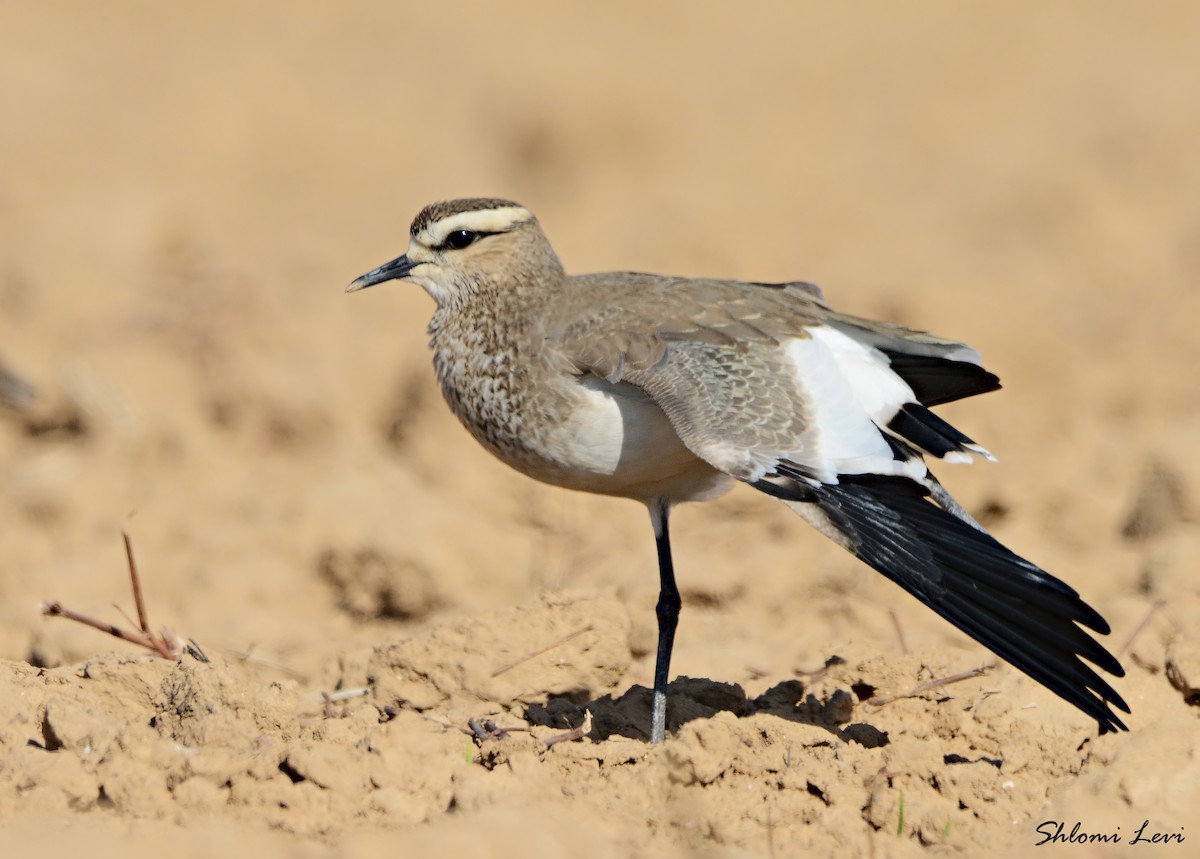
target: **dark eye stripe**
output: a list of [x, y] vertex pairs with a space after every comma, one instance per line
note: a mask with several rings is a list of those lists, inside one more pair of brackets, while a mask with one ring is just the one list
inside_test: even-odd
[[442, 244], [443, 247], [456, 250], [465, 248], [472, 244], [485, 234], [476, 231], [465, 229], [460, 229], [452, 232], [447, 235]]

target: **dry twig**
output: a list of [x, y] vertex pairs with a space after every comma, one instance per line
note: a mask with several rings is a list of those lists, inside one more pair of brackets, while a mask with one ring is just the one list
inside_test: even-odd
[[571, 640], [592, 630], [594, 626], [590, 624], [564, 636], [558, 640], [544, 647], [526, 654], [511, 662], [494, 669], [490, 676], [496, 677], [520, 664], [543, 654]]
[[499, 726], [493, 721], [489, 719], [469, 719], [467, 729], [444, 720], [421, 714], [421, 718], [450, 730], [456, 730], [463, 734], [471, 737], [481, 743], [487, 740], [498, 740], [503, 739], [510, 733], [531, 731], [528, 726], [506, 727]]
[[42, 604], [42, 614], [61, 617], [78, 622], [145, 648], [165, 659], [176, 660], [185, 652], [202, 661], [208, 661], [202, 650], [192, 640], [186, 643], [179, 637], [165, 628], [158, 635], [151, 631], [146, 610], [139, 576], [130, 538], [126, 532], [122, 532], [138, 618], [139, 631], [132, 632], [69, 609], [58, 601], [50, 601]]
[[906, 654], [909, 652], [901, 624], [894, 610], [889, 609], [888, 613], [896, 633], [898, 643], [902, 654]]
[[1130, 649], [1134, 642], [1147, 627], [1155, 615], [1164, 609], [1166, 601], [1161, 599], [1155, 601], [1143, 616], [1121, 648], [1117, 652], [1118, 658], [1123, 657]]
[[916, 685], [910, 692], [889, 697], [872, 697], [868, 703], [876, 707], [881, 707], [894, 701], [914, 697], [924, 692], [983, 675], [996, 667], [996, 663], [990, 663], [966, 671], [940, 678], [936, 678]]
[[910, 697], [925, 691], [980, 676], [995, 668], [997, 663], [991, 663], [962, 672], [942, 678], [938, 678], [916, 685], [906, 697]]
[[369, 687], [364, 686], [329, 692], [321, 692], [318, 697], [323, 709], [323, 716], [327, 719], [333, 718], [335, 714], [333, 706], [335, 702], [345, 701], [357, 697], [364, 697], [369, 694]]
[[590, 710], [585, 710], [584, 718], [581, 725], [569, 731], [552, 736], [545, 740], [547, 747], [551, 747], [559, 742], [580, 740], [590, 733], [592, 728], [592, 716]]

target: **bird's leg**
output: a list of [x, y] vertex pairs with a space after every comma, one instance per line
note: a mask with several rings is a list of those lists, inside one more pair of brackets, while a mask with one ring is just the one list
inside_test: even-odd
[[656, 610], [658, 622], [658, 643], [654, 678], [651, 743], [662, 743], [665, 737], [667, 692], [669, 670], [674, 638], [681, 606], [681, 598], [675, 582], [668, 532], [668, 503], [660, 499], [650, 504], [650, 512], [655, 533], [660, 579], [660, 592]]

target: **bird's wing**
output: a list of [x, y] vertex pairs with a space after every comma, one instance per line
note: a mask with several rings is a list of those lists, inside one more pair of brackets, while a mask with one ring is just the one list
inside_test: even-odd
[[680, 280], [625, 274], [580, 278], [591, 297], [606, 296], [589, 315], [547, 327], [549, 346], [576, 372], [637, 386], [657, 401], [688, 449], [720, 470], [751, 483], [772, 472], [779, 462], [789, 462], [823, 482], [834, 482], [841, 473], [924, 474], [916, 457], [896, 457], [895, 441], [955, 460], [986, 451], [928, 411], [927, 406], [999, 387], [996, 377], [979, 367], [979, 355], [965, 345], [923, 333], [836, 313], [826, 306], [812, 285]]
[[1121, 697], [1081, 657], [1118, 676], [1124, 675], [1118, 661], [1076, 624], [1107, 634], [1109, 626], [1072, 588], [1001, 545], [979, 527], [928, 472], [920, 453], [951, 459], [987, 452], [926, 407], [998, 388], [997, 378], [980, 367], [978, 353], [959, 342], [836, 313], [811, 292], [794, 286], [633, 278], [587, 282], [591, 291], [611, 290], [611, 300], [592, 316], [549, 328], [548, 344], [577, 372], [638, 386], [657, 402], [686, 446], [713, 466], [787, 502], [801, 516], [972, 637], [1097, 720], [1102, 732], [1126, 727], [1108, 705], [1129, 711]]

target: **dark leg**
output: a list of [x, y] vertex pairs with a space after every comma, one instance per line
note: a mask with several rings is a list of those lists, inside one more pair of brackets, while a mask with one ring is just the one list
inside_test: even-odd
[[681, 607], [681, 598], [675, 582], [668, 532], [668, 507], [665, 501], [657, 500], [649, 506], [655, 534], [660, 578], [660, 594], [656, 609], [658, 624], [658, 641], [654, 683], [651, 743], [662, 743], [665, 737], [667, 688], [669, 679], [669, 669], [675, 634]]

